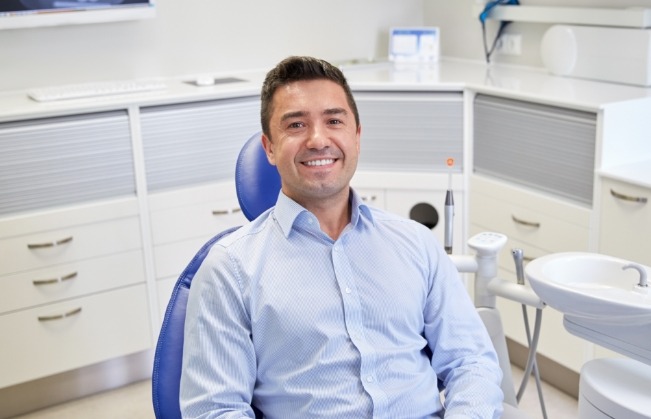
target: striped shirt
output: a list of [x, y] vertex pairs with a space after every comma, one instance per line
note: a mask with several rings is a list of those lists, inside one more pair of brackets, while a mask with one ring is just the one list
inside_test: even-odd
[[[321, 231], [316, 217], [281, 192], [275, 206], [250, 223], [220, 240], [212, 249], [193, 280], [187, 310], [180, 402], [184, 418], [253, 418], [252, 403], [270, 419], [305, 418], [437, 418], [499, 418], [502, 410], [501, 370], [488, 335], [455, 268], [429, 229], [419, 223], [364, 205], [354, 190], [351, 195], [351, 221], [336, 241]], [[444, 387], [445, 408], [441, 400], [438, 384]], [[433, 357], [425, 354], [428, 345]]]

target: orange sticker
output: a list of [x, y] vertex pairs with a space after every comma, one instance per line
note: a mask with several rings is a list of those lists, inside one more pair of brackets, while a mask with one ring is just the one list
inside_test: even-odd
[[446, 162], [446, 163], [448, 167], [452, 167], [454, 164], [454, 158], [448, 158]]

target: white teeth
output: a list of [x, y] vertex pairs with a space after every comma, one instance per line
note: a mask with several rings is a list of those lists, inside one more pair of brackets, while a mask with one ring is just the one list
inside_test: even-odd
[[334, 163], [334, 159], [322, 159], [320, 160], [309, 161], [305, 163], [305, 164], [309, 166], [321, 166], [330, 164]]

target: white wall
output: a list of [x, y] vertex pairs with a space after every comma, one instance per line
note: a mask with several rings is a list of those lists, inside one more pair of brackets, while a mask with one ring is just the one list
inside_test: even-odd
[[[483, 5], [487, 1], [479, 0], [424, 0], [424, 24], [441, 27], [441, 53], [445, 56], [484, 61], [484, 53], [481, 28], [478, 17], [473, 11], [473, 5], [478, 4]], [[550, 25], [535, 23], [514, 22], [506, 28], [506, 33], [522, 33], [523, 53], [520, 57], [500, 56], [493, 54], [491, 62], [539, 67], [543, 66], [539, 51], [541, 39]], [[637, 6], [651, 8], [651, 0], [520, 0], [521, 5], [614, 8], [621, 8]], [[487, 26], [488, 41], [493, 40], [498, 25], [490, 20]]]
[[139, 21], [7, 30], [0, 31], [0, 91], [87, 81], [195, 74], [226, 71], [245, 68], [268, 68], [287, 55], [308, 54], [334, 61], [386, 57], [388, 29], [393, 25], [423, 25], [423, 0], [252, 0], [157, 0], [158, 13], [156, 19]]

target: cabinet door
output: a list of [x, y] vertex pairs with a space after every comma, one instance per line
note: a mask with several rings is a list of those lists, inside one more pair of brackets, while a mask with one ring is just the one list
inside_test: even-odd
[[474, 171], [479, 174], [491, 176], [532, 189], [547, 193], [585, 205], [592, 205], [595, 156], [596, 128], [596, 113], [591, 113], [515, 100], [483, 95], [477, 95], [474, 104], [474, 132], [473, 137], [474, 159]]
[[164, 189], [191, 186], [223, 180], [231, 181], [234, 176], [236, 159], [243, 144], [251, 135], [260, 130], [259, 97], [254, 96], [242, 98], [218, 100], [142, 108], [141, 114], [142, 134], [148, 191], [159, 191]]
[[128, 117], [125, 111], [111, 112], [2, 123], [0, 129], [0, 216], [28, 211], [124, 196], [135, 196], [134, 166]]
[[384, 92], [354, 92], [359, 111], [362, 130], [361, 151], [358, 170], [417, 172], [445, 172], [449, 170], [446, 164], [447, 158], [454, 158], [457, 163], [454, 168], [454, 173], [460, 173], [463, 168], [463, 106], [462, 93]]
[[649, 243], [651, 239], [651, 190], [649, 189], [610, 179], [605, 179], [602, 184], [600, 215], [599, 251], [603, 253], [651, 266], [651, 247]]

